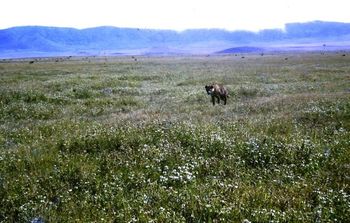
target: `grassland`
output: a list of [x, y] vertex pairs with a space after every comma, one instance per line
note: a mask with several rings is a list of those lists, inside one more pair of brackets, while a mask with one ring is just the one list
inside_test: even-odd
[[[26, 60], [4, 60], [0, 62], [0, 222], [26, 222], [37, 219], [47, 222], [284, 222], [347, 222], [350, 216], [350, 57], [335, 53], [323, 54], [318, 53], [298, 54], [284, 54], [232, 56], [188, 57], [141, 57], [136, 60], [132, 57], [39, 59], [32, 63]], [[230, 92], [229, 104], [213, 106], [205, 92], [204, 85], [213, 82], [225, 83]]]

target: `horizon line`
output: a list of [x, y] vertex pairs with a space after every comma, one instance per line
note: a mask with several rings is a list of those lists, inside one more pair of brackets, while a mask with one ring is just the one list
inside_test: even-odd
[[284, 31], [287, 25], [292, 24], [297, 24], [318, 23], [333, 23], [350, 24], [349, 22], [328, 21], [326, 20], [310, 20], [312, 21], [298, 22], [291, 22], [285, 23], [283, 26], [285, 27], [264, 28], [256, 30], [247, 29], [241, 28], [243, 29], [229, 29], [221, 27], [195, 28], [188, 28], [179, 30], [170, 28], [162, 28], [140, 27], [129, 27], [123, 26], [107, 25], [103, 25], [87, 27], [62, 26], [52, 25], [24, 25], [12, 26], [4, 28], [0, 28], [0, 30], [5, 30], [17, 28], [30, 27], [35, 27], [56, 28], [70, 29], [81, 30], [85, 30], [97, 28], [109, 28], [126, 29], [147, 30], [169, 31], [173, 31], [179, 33], [194, 30], [220, 30], [230, 32], [242, 31], [247, 32], [257, 33], [266, 30], [279, 30]]

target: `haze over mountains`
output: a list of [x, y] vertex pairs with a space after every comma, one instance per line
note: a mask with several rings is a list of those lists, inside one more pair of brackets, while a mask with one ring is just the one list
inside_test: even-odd
[[180, 32], [169, 30], [161, 30], [111, 27], [100, 27], [84, 29], [32, 26], [16, 27], [0, 30], [0, 58], [48, 56], [103, 55], [168, 55], [191, 54], [232, 53], [240, 53], [293, 50], [350, 50], [350, 23], [346, 23], [313, 21], [315, 22], [286, 24], [285, 29], [268, 29], [257, 32], [241, 31], [231, 31], [216, 29], [201, 29], [187, 30]]

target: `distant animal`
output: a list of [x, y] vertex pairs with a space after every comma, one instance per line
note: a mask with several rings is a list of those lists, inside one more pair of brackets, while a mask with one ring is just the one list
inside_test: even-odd
[[222, 100], [224, 101], [224, 105], [226, 105], [227, 101], [228, 96], [229, 98], [228, 91], [223, 85], [219, 84], [213, 84], [211, 85], [207, 85], [206, 84], [205, 89], [208, 95], [211, 95], [211, 97], [213, 105], [215, 105], [215, 99], [217, 99], [217, 103], [220, 104], [220, 100]]

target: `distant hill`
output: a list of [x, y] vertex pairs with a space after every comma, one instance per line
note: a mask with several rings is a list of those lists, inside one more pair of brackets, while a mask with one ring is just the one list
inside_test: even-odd
[[255, 47], [244, 46], [243, 47], [239, 47], [229, 48], [218, 52], [216, 52], [220, 54], [224, 54], [241, 53], [260, 53], [264, 51], [264, 49], [263, 48]]
[[316, 22], [286, 24], [285, 29], [269, 29], [258, 32], [240, 31], [230, 31], [218, 29], [197, 29], [180, 32], [169, 30], [139, 29], [133, 28], [101, 27], [82, 29], [34, 26], [16, 27], [0, 30], [0, 58], [14, 57], [69, 55], [115, 55], [132, 54], [163, 55], [208, 53], [219, 52], [223, 53], [246, 52], [254, 52], [271, 47], [277, 46], [281, 48], [285, 46], [300, 46], [313, 44], [322, 47], [333, 45], [350, 48], [350, 23], [343, 23], [315, 21]]

